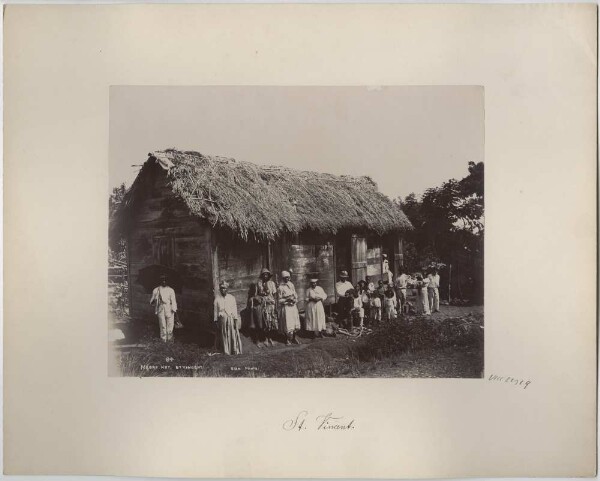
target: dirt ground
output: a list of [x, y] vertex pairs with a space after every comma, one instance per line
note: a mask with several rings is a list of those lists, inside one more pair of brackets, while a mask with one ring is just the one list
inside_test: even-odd
[[[116, 350], [119, 374], [113, 371], [113, 375], [137, 376], [250, 377], [383, 377], [438, 378], [478, 378], [483, 376], [483, 350], [476, 348], [451, 348], [403, 353], [381, 360], [359, 361], [352, 348], [365, 339], [342, 336], [313, 339], [306, 333], [300, 337], [300, 345], [287, 346], [279, 341], [272, 347], [258, 347], [247, 337], [243, 337], [243, 355], [227, 356], [217, 352], [210, 346], [202, 346], [176, 331], [176, 341], [165, 345], [156, 339], [157, 333], [148, 332], [148, 326], [134, 323], [117, 323], [113, 326], [124, 332], [126, 337], [113, 343]], [[434, 314], [433, 318], [442, 319], [483, 313], [483, 306], [458, 307], [454, 306], [441, 306], [441, 312]]]

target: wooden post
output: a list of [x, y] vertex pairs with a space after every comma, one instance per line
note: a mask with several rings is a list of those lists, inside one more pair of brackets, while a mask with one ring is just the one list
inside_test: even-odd
[[269, 270], [273, 271], [273, 265], [272, 267], [273, 261], [272, 257], [273, 255], [272, 249], [272, 245], [271, 240], [267, 241], [267, 257], [266, 266]]
[[451, 298], [451, 278], [452, 264], [449, 264], [449, 278], [448, 283], [449, 281], [448, 299], [449, 304], [450, 304]]
[[131, 241], [131, 234], [128, 230], [126, 242], [127, 244], [126, 254], [127, 256], [127, 277], [128, 297], [129, 303], [128, 310], [128, 314], [132, 317], [133, 305], [133, 294], [131, 272], [131, 244], [130, 239]]
[[[336, 253], [335, 248], [334, 246], [333, 257], [333, 270], [334, 270], [333, 274], [333, 278], [334, 282], [333, 281], [334, 287], [334, 301], [336, 304], [338, 300], [337, 291], [335, 287], [337, 280], [337, 274]], [[337, 239], [338, 238], [334, 239], [334, 244], [336, 243]]]

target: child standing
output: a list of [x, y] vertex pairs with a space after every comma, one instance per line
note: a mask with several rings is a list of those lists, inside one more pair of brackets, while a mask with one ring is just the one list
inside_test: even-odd
[[396, 305], [397, 303], [395, 294], [393, 288], [389, 287], [385, 292], [384, 309], [384, 319], [390, 321], [395, 320], [397, 316]]
[[358, 319], [359, 327], [363, 327], [364, 321], [364, 311], [362, 297], [357, 290], [353, 290], [353, 305], [351, 314], [353, 319]]
[[362, 280], [358, 282], [357, 290], [362, 302], [362, 307], [364, 311], [364, 318], [369, 319], [369, 313], [370, 301], [369, 294], [366, 281]]
[[370, 296], [370, 323], [377, 323], [381, 321], [382, 315], [382, 303], [377, 290]]

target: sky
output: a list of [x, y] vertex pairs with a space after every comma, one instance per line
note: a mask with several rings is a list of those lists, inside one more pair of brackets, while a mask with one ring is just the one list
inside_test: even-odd
[[468, 161], [484, 161], [484, 92], [482, 87], [472, 86], [334, 87], [257, 87], [251, 86], [179, 87], [111, 86], [110, 91], [109, 189], [124, 182], [129, 187], [149, 152], [172, 148], [228, 157], [260, 164], [280, 165], [299, 169], [349, 175], [369, 175], [382, 192], [392, 198], [413, 193], [418, 194], [451, 178], [459, 179], [467, 175]]

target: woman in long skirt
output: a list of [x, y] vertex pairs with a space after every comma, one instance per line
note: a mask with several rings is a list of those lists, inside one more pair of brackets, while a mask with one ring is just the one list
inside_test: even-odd
[[278, 289], [278, 302], [279, 324], [279, 329], [286, 337], [286, 345], [293, 343], [300, 344], [295, 332], [301, 328], [298, 309], [297, 308], [297, 294], [294, 286], [290, 279], [290, 273], [286, 271], [282, 271], [282, 281]]
[[221, 349], [225, 354], [242, 354], [242, 345], [239, 331], [241, 324], [237, 309], [237, 304], [235, 298], [231, 295], [227, 293], [228, 289], [228, 282], [222, 281], [219, 285], [219, 293], [215, 296], [214, 305], [214, 321], [217, 326], [217, 348]]
[[266, 339], [266, 346], [273, 346], [273, 338], [278, 329], [278, 325], [276, 307], [276, 301], [275, 297], [277, 292], [277, 288], [275, 284], [271, 279], [271, 273], [267, 268], [263, 268], [259, 279], [257, 283], [256, 297], [258, 302], [256, 311], [257, 315], [257, 329], [260, 329], [262, 334]]
[[306, 324], [306, 330], [313, 332], [315, 336], [322, 337], [322, 332], [326, 330], [326, 320], [323, 302], [327, 299], [327, 295], [323, 289], [323, 288], [317, 285], [318, 279], [310, 279], [310, 286], [307, 291]]
[[417, 293], [416, 311], [417, 315], [430, 315], [429, 301], [428, 297], [427, 286], [428, 282], [425, 280], [421, 274], [416, 274], [416, 281], [415, 285]]

